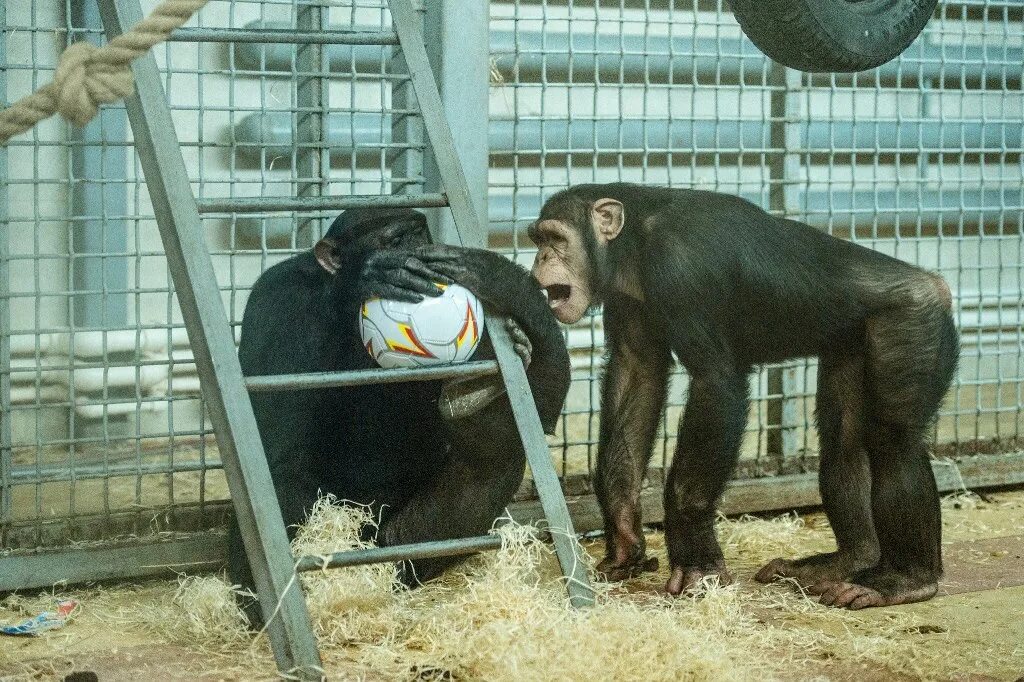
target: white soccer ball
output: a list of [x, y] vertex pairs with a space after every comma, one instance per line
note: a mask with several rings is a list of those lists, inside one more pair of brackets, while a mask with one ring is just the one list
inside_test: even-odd
[[360, 327], [362, 342], [371, 356], [384, 368], [417, 367], [465, 362], [473, 355], [484, 329], [483, 307], [478, 298], [466, 288], [456, 284], [443, 286], [444, 292], [438, 297], [425, 297], [419, 304], [376, 298], [365, 301], [360, 312]]

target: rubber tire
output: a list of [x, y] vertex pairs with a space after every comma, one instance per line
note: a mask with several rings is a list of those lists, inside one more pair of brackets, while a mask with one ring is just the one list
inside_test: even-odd
[[855, 72], [877, 67], [900, 55], [920, 33], [934, 12], [938, 0], [730, 0], [731, 9], [745, 34], [759, 49], [776, 62], [806, 72]]

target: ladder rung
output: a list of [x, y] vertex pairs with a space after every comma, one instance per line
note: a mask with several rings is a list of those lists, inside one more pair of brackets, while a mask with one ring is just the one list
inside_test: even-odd
[[499, 372], [496, 360], [482, 360], [453, 365], [444, 365], [417, 368], [379, 369], [314, 373], [252, 376], [245, 378], [246, 386], [251, 393], [322, 388], [423, 381], [493, 375]]
[[237, 29], [192, 28], [175, 30], [168, 40], [183, 42], [246, 43], [330, 44], [335, 45], [399, 45], [397, 33], [393, 31], [333, 31], [313, 32], [282, 29]]
[[300, 572], [332, 568], [398, 561], [462, 555], [483, 551], [500, 549], [502, 541], [501, 537], [496, 535], [476, 537], [365, 549], [343, 551], [323, 556], [304, 556], [296, 563], [296, 570]]
[[382, 207], [391, 208], [424, 208], [443, 207], [448, 205], [447, 195], [440, 193], [422, 193], [409, 195], [363, 195], [338, 197], [280, 198], [253, 197], [228, 199], [197, 199], [197, 205], [200, 213], [249, 213], [301, 211], [306, 212]]

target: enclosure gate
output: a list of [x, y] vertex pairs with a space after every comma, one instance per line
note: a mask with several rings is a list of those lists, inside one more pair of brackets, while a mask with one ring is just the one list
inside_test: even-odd
[[[348, 552], [293, 560], [247, 392], [290, 390], [500, 374], [504, 382], [573, 605], [588, 606], [593, 597], [568, 512], [523, 367], [502, 324], [490, 318], [489, 328], [497, 359], [447, 367], [243, 377], [199, 218], [202, 211], [235, 212], [372, 207], [450, 207], [457, 231], [479, 222], [451, 136], [411, 0], [388, 0], [396, 32], [258, 31], [219, 37], [223, 42], [253, 39], [270, 42], [396, 45], [402, 50], [445, 193], [341, 198], [299, 197], [289, 200], [253, 199], [197, 202], [192, 191], [155, 59], [151, 54], [133, 63], [136, 93], [125, 103], [159, 227], [221, 453], [236, 514], [253, 572], [279, 671], [307, 678], [321, 677], [322, 668], [297, 573], [306, 570], [418, 558], [466, 554], [500, 546], [500, 538], [488, 536]], [[143, 18], [139, 0], [100, 0], [99, 6], [108, 40], [121, 34]]]

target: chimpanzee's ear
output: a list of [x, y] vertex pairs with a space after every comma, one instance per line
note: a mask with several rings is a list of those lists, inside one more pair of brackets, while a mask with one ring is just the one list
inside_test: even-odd
[[314, 254], [321, 267], [327, 272], [332, 275], [336, 274], [341, 266], [338, 244], [334, 238], [326, 236], [317, 242], [314, 248]]
[[612, 198], [602, 198], [594, 202], [591, 209], [591, 219], [596, 237], [600, 243], [606, 243], [616, 238], [624, 227], [624, 207], [622, 203]]

